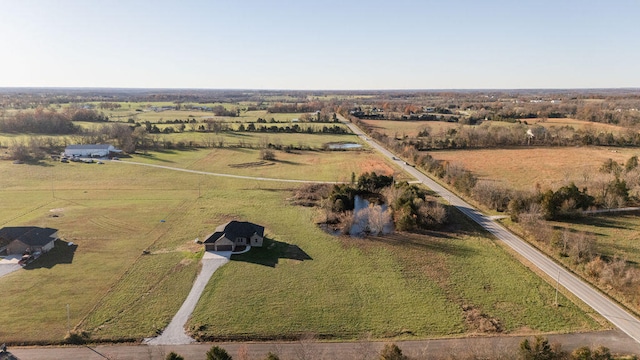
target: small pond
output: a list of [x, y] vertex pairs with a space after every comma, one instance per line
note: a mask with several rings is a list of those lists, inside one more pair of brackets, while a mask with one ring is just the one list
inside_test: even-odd
[[362, 144], [352, 143], [330, 143], [328, 144], [327, 145], [328, 149], [333, 150], [346, 150], [360, 148], [362, 147]]
[[[370, 213], [366, 210], [370, 205], [369, 201], [356, 194], [354, 205], [354, 218], [353, 223], [349, 232], [351, 236], [361, 237], [370, 232], [369, 217]], [[390, 215], [382, 225], [381, 234], [389, 234], [393, 232], [393, 224]], [[382, 204], [380, 211], [385, 213], [388, 209], [387, 205]]]

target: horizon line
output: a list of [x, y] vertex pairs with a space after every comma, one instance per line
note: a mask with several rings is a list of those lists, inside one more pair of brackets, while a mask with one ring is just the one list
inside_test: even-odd
[[534, 91], [538, 90], [569, 91], [620, 90], [640, 90], [640, 86], [636, 87], [546, 87], [536, 87], [528, 88], [524, 87], [514, 88], [408, 88], [404, 89], [400, 88], [357, 89], [307, 89], [285, 88], [213, 88], [191, 87], [125, 87], [91, 86], [0, 86], [0, 90], [34, 90], [38, 89], [47, 90], [147, 90], [145, 91], [154, 90], [165, 91], [170, 90], [177, 91], [175, 90], [220, 91], [288, 91], [311, 92], [315, 91], [326, 92], [419, 92], [473, 91]]

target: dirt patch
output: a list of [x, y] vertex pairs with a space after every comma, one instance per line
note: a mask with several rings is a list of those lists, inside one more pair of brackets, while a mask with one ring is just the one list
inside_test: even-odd
[[260, 161], [256, 162], [241, 163], [235, 164], [230, 164], [227, 166], [234, 168], [249, 168], [266, 166], [270, 166], [275, 164], [274, 162]]
[[499, 319], [490, 317], [489, 315], [483, 313], [478, 309], [472, 306], [468, 305], [463, 305], [462, 308], [465, 316], [465, 320], [469, 329], [476, 332], [483, 333], [501, 333], [503, 330], [502, 324], [500, 323]]

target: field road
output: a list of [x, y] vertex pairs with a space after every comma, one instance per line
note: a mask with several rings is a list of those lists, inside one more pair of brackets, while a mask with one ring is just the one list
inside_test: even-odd
[[293, 183], [310, 183], [333, 184], [339, 184], [343, 182], [320, 181], [308, 180], [286, 179], [271, 178], [261, 177], [256, 177], [237, 175], [221, 173], [217, 173], [194, 170], [160, 165], [144, 163], [129, 161], [115, 160], [111, 160], [110, 163], [116, 163], [138, 165], [152, 167], [169, 170], [186, 172], [190, 173], [222, 177], [262, 181], [286, 182]]
[[467, 203], [413, 167], [398, 159], [389, 151], [371, 139], [354, 124], [339, 116], [340, 120], [344, 122], [352, 131], [372, 147], [393, 161], [405, 171], [413, 176], [450, 203], [467, 216], [487, 230], [553, 279], [557, 279], [560, 284], [637, 342], [640, 343], [640, 320], [624, 309], [616, 303], [558, 264], [520, 238], [510, 232], [495, 221], [484, 215]]

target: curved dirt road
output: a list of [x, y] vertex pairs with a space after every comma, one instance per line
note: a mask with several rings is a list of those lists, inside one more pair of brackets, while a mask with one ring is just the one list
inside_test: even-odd
[[185, 172], [213, 176], [252, 180], [261, 181], [290, 182], [288, 183], [309, 183], [332, 184], [340, 184], [343, 182], [321, 181], [309, 180], [287, 179], [270, 178], [262, 177], [256, 177], [237, 175], [221, 173], [217, 173], [194, 170], [172, 167], [168, 166], [144, 163], [129, 161], [125, 161], [119, 160], [115, 161], [111, 160], [112, 163], [131, 164], [158, 168], [176, 171], [180, 171]]

